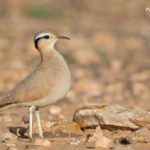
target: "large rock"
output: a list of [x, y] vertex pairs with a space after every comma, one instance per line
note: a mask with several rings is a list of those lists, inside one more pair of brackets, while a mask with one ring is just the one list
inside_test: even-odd
[[75, 112], [73, 120], [78, 123], [81, 128], [94, 127], [100, 125], [101, 127], [113, 130], [118, 129], [125, 129], [136, 130], [142, 127], [145, 127], [150, 128], [150, 112], [142, 110], [138, 110], [126, 108], [119, 105], [99, 105], [95, 106], [89, 106], [83, 107]]

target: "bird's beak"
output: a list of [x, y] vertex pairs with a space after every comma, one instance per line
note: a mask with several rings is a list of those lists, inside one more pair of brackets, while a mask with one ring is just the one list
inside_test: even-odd
[[57, 36], [58, 39], [65, 39], [70, 40], [70, 38], [65, 36]]

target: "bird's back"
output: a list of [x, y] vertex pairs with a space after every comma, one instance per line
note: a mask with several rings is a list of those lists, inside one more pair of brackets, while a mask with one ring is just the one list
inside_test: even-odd
[[[23, 80], [15, 87], [9, 95], [8, 98], [6, 98], [1, 101], [0, 100], [0, 105], [3, 104], [3, 105], [11, 102], [11, 103], [15, 103], [19, 104], [23, 103], [24, 104], [26, 103], [30, 105], [30, 104], [35, 103], [41, 100], [44, 100], [45, 97], [49, 98], [49, 100], [45, 100], [49, 102], [45, 102], [47, 103], [51, 103], [51, 95], [55, 95], [53, 97], [56, 95], [57, 99], [63, 97], [68, 90], [70, 86], [70, 73], [65, 61], [61, 55], [57, 52], [55, 52], [55, 55], [42, 62], [36, 69]], [[61, 95], [59, 96], [57, 97], [57, 95]]]

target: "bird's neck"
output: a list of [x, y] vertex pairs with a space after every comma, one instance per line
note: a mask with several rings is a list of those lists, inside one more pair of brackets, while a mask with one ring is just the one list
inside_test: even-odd
[[52, 61], [50, 62], [54, 61], [58, 61], [65, 60], [63, 58], [59, 53], [58, 51], [57, 53], [57, 50], [53, 48], [46, 48], [48, 49], [40, 50], [41, 59], [41, 63], [46, 62]]

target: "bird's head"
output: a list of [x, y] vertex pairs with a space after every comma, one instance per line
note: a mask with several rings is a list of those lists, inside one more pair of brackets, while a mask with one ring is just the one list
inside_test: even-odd
[[42, 49], [52, 48], [53, 49], [55, 44], [57, 40], [62, 39], [67, 39], [67, 40], [71, 39], [65, 36], [61, 36], [46, 32], [41, 32], [43, 33], [39, 33], [35, 34], [34, 39], [35, 48], [39, 50]]

